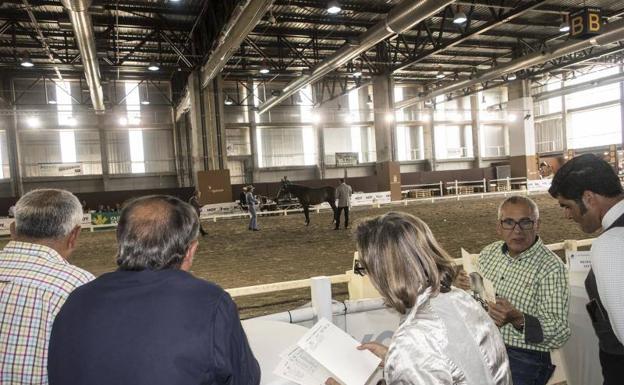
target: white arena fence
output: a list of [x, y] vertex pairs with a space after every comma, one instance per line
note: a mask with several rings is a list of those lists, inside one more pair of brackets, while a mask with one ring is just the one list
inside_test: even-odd
[[[385, 306], [382, 298], [368, 298], [360, 296], [367, 291], [360, 288], [368, 278], [356, 275], [350, 270], [344, 274], [316, 277], [306, 279], [227, 289], [228, 293], [233, 297], [265, 294], [296, 289], [310, 288], [311, 304], [292, 310], [254, 318], [247, 321], [258, 320], [297, 324], [308, 328], [321, 318], [326, 318], [350, 334], [357, 340], [363, 342], [375, 341], [388, 345], [393, 334], [400, 322], [400, 315]], [[551, 352], [552, 359], [557, 369], [547, 384], [558, 384], [564, 381], [569, 385], [585, 384], [582, 379], [600, 370], [596, 367], [597, 355], [593, 370], [584, 362], [582, 366], [578, 361], [583, 359], [575, 346], [571, 345]], [[565, 251], [568, 257], [570, 253], [577, 252], [579, 247], [591, 246], [594, 239], [572, 240], [546, 245], [551, 251]], [[332, 299], [331, 284], [349, 283], [349, 300], [337, 301]], [[570, 257], [566, 258], [568, 269], [572, 272], [575, 268], [570, 266]], [[456, 265], [462, 265], [462, 258], [453, 260]], [[571, 327], [577, 324], [571, 321]]]
[[[390, 191], [369, 193], [354, 193], [351, 197], [351, 207], [359, 207], [406, 206], [410, 204], [428, 202], [434, 203], [438, 201], [471, 199], [520, 194], [542, 193], [550, 187], [550, 180], [528, 180], [524, 178], [507, 178], [503, 179], [486, 180], [441, 182], [433, 184], [409, 185], [402, 186], [402, 193], [408, 195], [410, 191], [419, 190], [432, 191], [436, 194], [425, 198], [408, 198], [397, 201], [391, 201]], [[229, 202], [206, 205], [201, 208], [200, 219], [214, 222], [225, 219], [249, 218], [250, 214], [242, 210], [238, 202]], [[113, 212], [93, 212], [84, 214], [81, 228], [93, 231], [100, 229], [116, 227], [119, 213]], [[288, 215], [294, 213], [300, 213], [304, 211], [300, 209], [258, 211], [257, 216], [263, 216]], [[10, 234], [10, 225], [14, 219], [6, 218], [0, 218], [0, 236]], [[311, 207], [310, 210], [317, 213], [332, 209], [327, 202]], [[503, 191], [487, 192], [493, 186], [506, 186]], [[482, 186], [482, 190], [475, 190], [474, 186]], [[464, 190], [468, 185], [472, 189]]]

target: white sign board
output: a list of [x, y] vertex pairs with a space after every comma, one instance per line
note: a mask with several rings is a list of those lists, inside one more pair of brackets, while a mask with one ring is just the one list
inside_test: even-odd
[[0, 219], [0, 234], [4, 235], [9, 234], [10, 234], [10, 226], [13, 221], [14, 223], [14, 219], [12, 218], [2, 218], [4, 219]]
[[39, 166], [40, 176], [68, 176], [83, 175], [82, 164], [78, 163], [40, 163]]
[[552, 179], [539, 179], [537, 180], [527, 180], [527, 189], [532, 192], [535, 191], [546, 191], [550, 188], [552, 181]]
[[335, 155], [336, 166], [353, 166], [358, 164], [358, 153], [356, 152], [336, 152]]
[[569, 271], [572, 273], [587, 272], [591, 269], [591, 255], [590, 251], [566, 251], [566, 259], [568, 262]]

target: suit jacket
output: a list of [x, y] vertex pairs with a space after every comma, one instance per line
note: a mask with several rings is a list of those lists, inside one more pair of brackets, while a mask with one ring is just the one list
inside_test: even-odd
[[229, 295], [217, 285], [196, 278], [182, 270], [166, 269], [167, 270], [119, 271], [105, 274], [71, 294], [55, 319], [50, 339], [48, 363], [49, 385], [195, 385], [204, 384], [257, 385], [260, 379], [260, 371], [241, 325], [236, 307]]
[[336, 197], [338, 201], [338, 207], [349, 207], [350, 205], [350, 199], [352, 192], [351, 186], [345, 183], [341, 183], [336, 189]]

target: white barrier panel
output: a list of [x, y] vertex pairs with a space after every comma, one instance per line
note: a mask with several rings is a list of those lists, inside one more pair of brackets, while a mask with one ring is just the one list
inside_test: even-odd
[[552, 179], [541, 179], [539, 180], [527, 180], [527, 189], [532, 192], [541, 191], [548, 191], [551, 185], [552, 181]]
[[11, 223], [15, 220], [12, 218], [2, 218], [4, 219], [0, 219], [0, 235], [5, 235], [10, 234], [10, 227]]
[[87, 228], [91, 227], [92, 222], [91, 213], [84, 213], [82, 217], [81, 226], [83, 228]]
[[225, 203], [212, 204], [203, 206], [200, 210], [200, 217], [208, 217], [218, 215], [235, 213], [240, 211], [238, 203], [234, 202], [227, 202]]

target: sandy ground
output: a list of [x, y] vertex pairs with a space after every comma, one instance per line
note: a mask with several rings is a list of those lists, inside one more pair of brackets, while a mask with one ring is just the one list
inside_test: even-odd
[[[230, 288], [308, 278], [313, 276], [342, 274], [351, 267], [355, 247], [350, 230], [334, 231], [329, 211], [311, 215], [311, 225], [305, 228], [303, 213], [284, 216], [259, 217], [260, 232], [247, 231], [247, 222], [241, 219], [234, 219], [203, 223], [210, 234], [200, 239], [200, 245], [193, 267], [193, 272], [196, 276], [213, 281], [225, 288]], [[489, 243], [498, 239], [495, 230], [497, 208], [502, 198], [493, 198], [421, 203], [404, 206], [352, 209], [351, 216], [353, 221], [395, 210], [412, 213], [427, 222], [443, 247], [454, 257], [460, 257], [460, 246], [474, 253]], [[114, 257], [116, 251], [115, 232], [108, 230], [97, 232], [83, 232], [80, 239], [80, 245], [72, 257], [71, 262], [98, 275], [115, 269]], [[577, 225], [564, 219], [556, 201], [547, 195], [534, 196], [540, 208], [542, 221], [540, 234], [546, 243], [560, 242], [565, 239], [582, 239], [590, 237], [581, 232]], [[240, 309], [242, 318], [292, 309], [309, 301], [309, 290], [296, 290], [274, 294], [241, 298], [236, 299]], [[334, 292], [337, 298], [345, 298], [347, 285], [335, 285]], [[1, 239], [0, 246], [4, 246], [8, 239]]]

